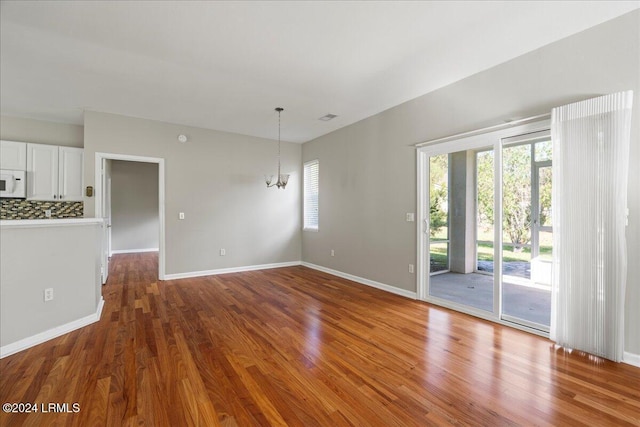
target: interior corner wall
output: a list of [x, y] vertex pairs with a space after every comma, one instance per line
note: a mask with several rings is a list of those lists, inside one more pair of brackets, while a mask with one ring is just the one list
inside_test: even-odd
[[[286, 189], [266, 188], [263, 176], [277, 169], [277, 141], [118, 115], [87, 111], [85, 115], [84, 132], [85, 163], [84, 168], [85, 185], [95, 185], [95, 158], [96, 152], [159, 158], [164, 159], [165, 173], [164, 215], [165, 219], [165, 271], [167, 275], [199, 272], [219, 269], [301, 261], [301, 144], [282, 142], [282, 168], [292, 175]], [[85, 198], [85, 217], [95, 217], [95, 198]], [[179, 143], [176, 137], [182, 133], [188, 136], [187, 143]], [[179, 220], [179, 212], [185, 212], [185, 220]], [[226, 256], [220, 256], [220, 248], [226, 249]]]
[[[630, 89], [634, 91], [634, 103], [630, 165], [640, 165], [640, 9], [544, 47], [304, 144], [302, 161], [318, 159], [321, 163], [319, 182], [319, 231], [302, 233], [302, 257], [303, 261], [393, 286], [403, 290], [416, 291], [416, 276], [408, 272], [408, 264], [416, 264], [416, 227], [422, 225], [422, 219], [416, 217], [416, 222], [405, 222], [405, 213], [416, 212], [416, 152], [412, 144], [502, 123], [507, 120], [549, 113], [553, 107], [601, 95]], [[640, 356], [640, 264], [629, 262], [625, 315], [625, 350]], [[631, 166], [629, 176], [628, 205], [630, 210], [627, 240], [629, 260], [640, 259], [640, 168]], [[331, 257], [330, 250], [335, 249], [335, 256]]]
[[74, 147], [82, 148], [84, 135], [83, 126], [45, 121], [32, 119], [7, 116], [4, 115], [0, 117], [0, 139], [5, 140], [54, 145]]
[[159, 247], [158, 180], [158, 164], [130, 161], [110, 160], [111, 168], [111, 248], [113, 252], [131, 251], [129, 252], [155, 250]]

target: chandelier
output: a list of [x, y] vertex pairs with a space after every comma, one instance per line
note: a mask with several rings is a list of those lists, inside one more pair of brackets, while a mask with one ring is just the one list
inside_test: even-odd
[[280, 117], [281, 113], [284, 109], [280, 107], [274, 108], [278, 113], [278, 169], [277, 182], [273, 182], [274, 175], [265, 175], [265, 181], [268, 188], [270, 187], [277, 186], [277, 188], [281, 188], [284, 189], [288, 182], [289, 174], [281, 174], [281, 151], [280, 128]]

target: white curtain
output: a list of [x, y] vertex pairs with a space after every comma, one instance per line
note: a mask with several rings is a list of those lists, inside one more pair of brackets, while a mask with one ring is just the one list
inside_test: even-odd
[[552, 109], [553, 171], [553, 190], [552, 205], [554, 270], [552, 288], [552, 304], [550, 338], [559, 345], [569, 349], [579, 350], [621, 362], [624, 350], [624, 301], [627, 270], [627, 259], [625, 234], [632, 102], [633, 92], [627, 91], [604, 96]]

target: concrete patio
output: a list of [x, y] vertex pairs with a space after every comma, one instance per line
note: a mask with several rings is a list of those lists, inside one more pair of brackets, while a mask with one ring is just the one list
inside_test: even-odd
[[[445, 273], [430, 276], [430, 295], [491, 312], [493, 311], [493, 275], [478, 273], [461, 274], [456, 273]], [[503, 279], [503, 302], [504, 314], [547, 326], [550, 324], [550, 312], [551, 304], [550, 289], [539, 285], [532, 285], [526, 278], [528, 274], [518, 277], [504, 274]], [[511, 266], [510, 271], [514, 272], [524, 268], [524, 266]]]

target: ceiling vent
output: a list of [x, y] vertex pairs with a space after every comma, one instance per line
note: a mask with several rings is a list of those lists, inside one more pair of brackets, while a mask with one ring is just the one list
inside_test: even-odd
[[326, 121], [328, 121], [333, 119], [338, 116], [334, 114], [328, 114], [324, 116], [319, 118], [319, 120]]

